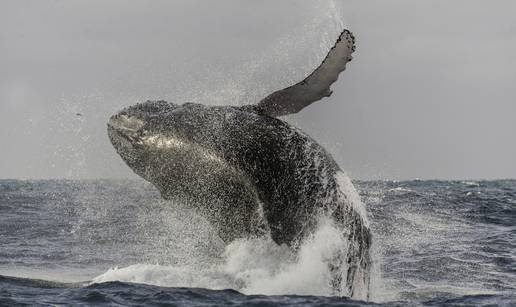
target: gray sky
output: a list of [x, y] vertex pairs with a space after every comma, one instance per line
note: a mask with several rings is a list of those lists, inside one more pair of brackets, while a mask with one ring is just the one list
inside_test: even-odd
[[356, 57], [334, 87], [334, 96], [286, 119], [309, 133], [331, 152], [339, 163], [353, 178], [378, 179], [439, 178], [445, 179], [516, 178], [516, 2], [509, 0], [478, 1], [474, 0], [355, 0], [337, 1], [262, 0], [89, 1], [63, 0], [45, 1], [1, 0], [0, 6], [0, 178], [97, 178], [134, 176], [113, 150], [106, 136], [106, 121], [117, 109], [148, 99], [164, 99], [176, 102], [193, 101], [209, 104], [241, 104], [256, 101], [274, 90], [298, 80], [316, 66], [335, 38], [342, 22], [358, 37]]

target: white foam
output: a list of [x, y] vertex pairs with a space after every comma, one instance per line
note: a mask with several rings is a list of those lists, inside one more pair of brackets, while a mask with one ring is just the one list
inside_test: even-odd
[[333, 255], [339, 252], [342, 247], [346, 245], [341, 231], [333, 226], [330, 222], [325, 222], [312, 237], [307, 240], [301, 248], [295, 260], [296, 261], [286, 261], [280, 265], [279, 270], [271, 271], [265, 270], [263, 274], [252, 276], [246, 282], [247, 286], [243, 290], [244, 293], [253, 294], [266, 294], [270, 295], [279, 294], [316, 295], [331, 295], [333, 290], [330, 285], [330, 273], [328, 270], [328, 263]]
[[234, 289], [245, 294], [259, 294], [272, 295], [279, 294], [314, 295], [332, 295], [332, 289], [330, 285], [330, 276], [327, 263], [336, 252], [346, 245], [341, 231], [329, 221], [323, 221], [317, 231], [303, 243], [296, 255], [289, 247], [276, 245], [270, 238], [256, 238], [236, 241], [226, 247], [225, 251], [221, 258], [210, 263], [201, 263], [206, 259], [201, 257], [200, 263], [186, 266], [175, 266], [151, 264], [137, 264], [122, 268], [113, 268], [93, 279], [91, 283], [99, 283], [113, 281], [117, 281], [148, 284], [167, 287], [198, 287], [212, 289]]

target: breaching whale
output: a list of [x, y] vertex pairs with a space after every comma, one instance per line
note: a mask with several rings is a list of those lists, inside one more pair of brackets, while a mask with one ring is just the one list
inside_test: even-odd
[[347, 242], [340, 252], [327, 261], [332, 275], [331, 284], [336, 294], [361, 299], [368, 298], [371, 236], [366, 217], [342, 189], [342, 178], [347, 178], [328, 152], [302, 131], [276, 117], [296, 113], [314, 102], [331, 95], [330, 87], [346, 67], [355, 48], [355, 38], [345, 29], [320, 66], [301, 82], [273, 93], [255, 105], [240, 106], [208, 106], [192, 103], [178, 104], [161, 101], [149, 101], [126, 108], [110, 118], [108, 125], [108, 135], [117, 152], [134, 172], [153, 184], [165, 199], [178, 200], [182, 203], [193, 206], [218, 229], [220, 237], [226, 242], [245, 237], [269, 234], [276, 243], [289, 245], [294, 249], [315, 230], [322, 215], [328, 218], [341, 230]]

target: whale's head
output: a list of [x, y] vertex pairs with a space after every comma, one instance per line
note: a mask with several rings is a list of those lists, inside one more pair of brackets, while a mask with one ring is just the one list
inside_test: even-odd
[[111, 142], [120, 156], [135, 173], [154, 184], [162, 191], [168, 191], [172, 189], [171, 185], [189, 181], [199, 177], [198, 172], [205, 171], [215, 173], [214, 169], [227, 168], [226, 162], [217, 152], [216, 147], [218, 143], [217, 137], [224, 134], [219, 132], [221, 119], [226, 113], [215, 108], [191, 103], [180, 105], [162, 101], [148, 101], [124, 109], [110, 118], [108, 124], [108, 135]]
[[149, 139], [162, 135], [164, 131], [164, 124], [171, 111], [176, 110], [178, 106], [164, 101], [149, 101], [144, 103], [140, 103], [122, 110], [110, 118], [108, 122], [108, 135], [111, 142], [119, 154], [123, 159], [135, 172], [140, 173], [147, 167], [145, 162], [149, 157]]
[[108, 122], [108, 136], [115, 149], [125, 162], [139, 175], [152, 182], [150, 173], [160, 172], [156, 167], [163, 167], [164, 160], [176, 161], [192, 147], [192, 138], [195, 131], [189, 124], [192, 111], [190, 104], [180, 105], [163, 101], [148, 101], [125, 108], [111, 117]]

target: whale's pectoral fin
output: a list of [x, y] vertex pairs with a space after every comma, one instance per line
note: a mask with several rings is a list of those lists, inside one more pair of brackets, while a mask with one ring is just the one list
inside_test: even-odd
[[347, 64], [352, 58], [351, 54], [355, 51], [355, 39], [351, 32], [344, 30], [339, 37], [335, 45], [330, 51], [319, 67], [304, 80], [287, 88], [277, 91], [273, 93], [255, 105], [249, 107], [257, 113], [274, 117], [297, 113], [309, 105], [325, 97], [329, 97], [332, 93], [330, 86], [337, 80], [340, 73], [345, 70]]

